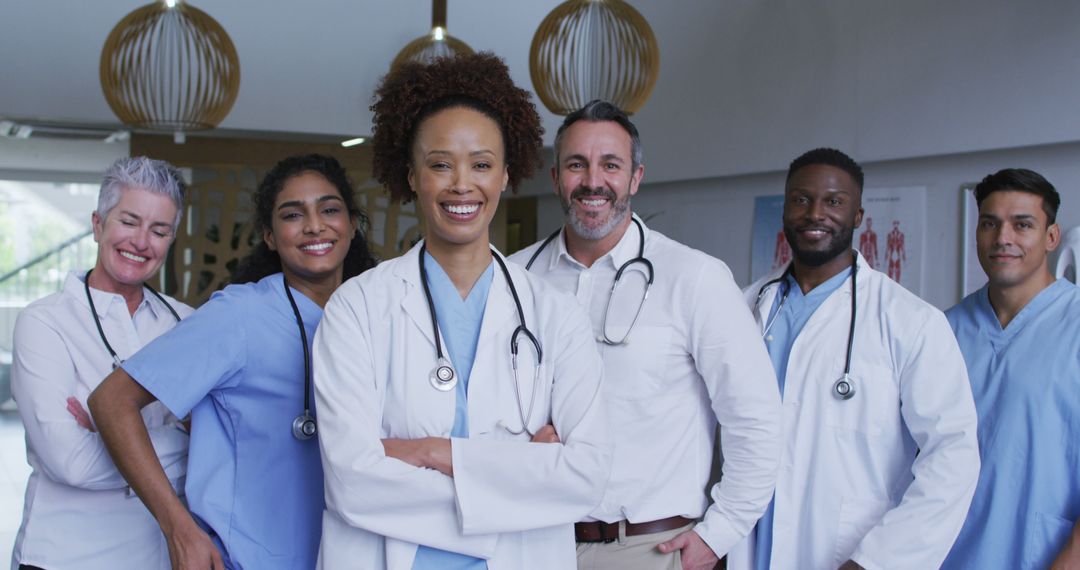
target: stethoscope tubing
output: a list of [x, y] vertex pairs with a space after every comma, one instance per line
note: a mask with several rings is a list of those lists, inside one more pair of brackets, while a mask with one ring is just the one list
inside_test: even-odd
[[[852, 262], [850, 279], [851, 295], [851, 306], [844, 368], [842, 376], [834, 385], [834, 391], [839, 399], [845, 400], [850, 398], [855, 391], [850, 376], [855, 328], [857, 317], [857, 285], [856, 281], [858, 265], [858, 259], [856, 254], [852, 251]], [[765, 324], [763, 328], [762, 337], [766, 336], [779, 316], [790, 293], [790, 286], [786, 279], [792, 272], [793, 264], [789, 264], [781, 276], [766, 282], [759, 289], [755, 303], [755, 312], [760, 312], [760, 304], [769, 287], [777, 285], [783, 289], [777, 309], [770, 320], [769, 315], [770, 311], [765, 316]]]
[[[89, 307], [100, 338], [113, 360], [113, 365], [114, 369], [120, 367], [123, 362], [110, 344], [104, 331], [91, 294], [89, 283], [89, 277], [94, 269], [89, 269], [84, 276], [84, 288]], [[148, 289], [169, 311], [178, 324], [182, 320], [176, 310], [165, 300], [163, 296], [147, 283], [143, 283], [144, 288]]]
[[[528, 428], [528, 422], [531, 418], [535, 402], [536, 388], [539, 378], [539, 372], [543, 357], [543, 350], [538, 338], [527, 326], [523, 308], [518, 292], [507, 266], [498, 253], [492, 248], [492, 256], [503, 274], [511, 293], [519, 319], [519, 324], [512, 333], [510, 341], [511, 361], [514, 378], [514, 385], [522, 428], [516, 431], [504, 426], [507, 431], [514, 435], [525, 433], [532, 436], [532, 432]], [[456, 375], [442, 351], [438, 321], [430, 289], [424, 258], [426, 251], [426, 244], [421, 244], [419, 255], [419, 265], [420, 279], [431, 318], [437, 360], [436, 371], [446, 366], [451, 372], [452, 376], [442, 382], [433, 382], [434, 386], [441, 391], [446, 391], [456, 386]], [[518, 375], [517, 359], [519, 351], [518, 346], [522, 335], [534, 346], [537, 357], [533, 382], [533, 388], [527, 414], [522, 404]], [[439, 384], [450, 387], [441, 388]]]
[[[654, 267], [651, 261], [644, 256], [645, 242], [644, 227], [635, 217], [630, 218], [636, 227], [639, 234], [639, 246], [637, 256], [625, 262], [617, 269], [604, 310], [601, 331], [596, 340], [610, 346], [617, 346], [629, 343], [630, 335], [643, 310], [655, 277]], [[645, 267], [646, 283], [643, 295], [626, 334], [620, 340], [612, 340], [607, 333], [608, 316], [613, 297], [625, 271], [634, 264], [640, 264]], [[561, 228], [548, 236], [534, 252], [525, 266], [526, 270], [530, 269], [541, 253], [562, 231]]]

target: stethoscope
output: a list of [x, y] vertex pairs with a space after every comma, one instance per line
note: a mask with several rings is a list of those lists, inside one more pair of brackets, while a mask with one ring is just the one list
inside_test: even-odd
[[[605, 306], [600, 334], [595, 340], [613, 346], [628, 344], [631, 331], [641, 315], [645, 303], [648, 297], [649, 291], [654, 280], [654, 269], [651, 261], [644, 257], [645, 239], [643, 226], [637, 219], [632, 217], [631, 220], [637, 228], [640, 237], [638, 255], [622, 264], [617, 271]], [[622, 276], [627, 269], [634, 264], [640, 264], [645, 267], [647, 278], [645, 289], [641, 300], [630, 326], [622, 338], [616, 341], [611, 339], [607, 332], [608, 317], [611, 303]], [[531, 257], [526, 265], [528, 271], [544, 249], [561, 233], [561, 229], [551, 234], [544, 240]]]
[[[850, 278], [851, 290], [851, 307], [845, 364], [842, 376], [834, 382], [831, 392], [835, 398], [842, 401], [851, 399], [855, 395], [856, 387], [850, 372], [855, 327], [857, 311], [856, 292], [856, 276], [858, 263], [857, 256], [852, 252], [853, 261]], [[767, 289], [774, 284], [779, 284], [783, 290], [778, 307], [771, 319], [767, 318], [762, 334], [762, 339], [766, 336], [778, 317], [790, 292], [791, 285], [786, 279], [793, 272], [790, 264], [782, 275], [763, 284], [759, 290], [755, 303], [754, 312], [758, 313], [760, 303]]]
[[310, 350], [307, 340], [306, 331], [300, 311], [285, 277], [283, 273], [283, 283], [285, 291], [296, 319], [302, 344], [304, 363], [304, 411], [292, 421], [292, 433], [295, 438], [302, 441], [312, 439], [317, 433], [316, 421], [311, 412], [310, 397], [312, 378], [312, 370]]
[[[507, 267], [496, 251], [492, 250], [492, 256], [498, 264], [509, 286], [519, 317], [519, 324], [512, 333], [510, 341], [511, 361], [514, 380], [514, 386], [522, 429], [514, 430], [500, 421], [499, 423], [511, 434], [518, 435], [525, 433], [530, 436], [535, 435], [528, 428], [528, 423], [531, 418], [535, 401], [535, 391], [538, 384], [542, 359], [542, 348], [537, 338], [527, 327], [521, 302]], [[437, 391], [446, 392], [453, 390], [458, 382], [458, 377], [450, 362], [444, 355], [441, 344], [438, 323], [433, 300], [430, 290], [424, 260], [427, 245], [422, 243], [419, 254], [419, 268], [421, 280], [431, 318], [437, 357], [435, 366], [429, 375], [429, 382]], [[533, 346], [536, 354], [533, 382], [533, 388], [527, 413], [522, 404], [517, 363], [519, 336], [527, 338]]]
[[[89, 278], [93, 270], [92, 268], [86, 272], [84, 279], [84, 287], [87, 300], [99, 335], [111, 357], [113, 361], [112, 368], [114, 370], [120, 367], [124, 361], [120, 359], [108, 340], [105, 334], [91, 294], [89, 283]], [[144, 287], [150, 291], [170, 312], [178, 323], [181, 319], [176, 311], [164, 298], [164, 297], [148, 284], [144, 283]]]

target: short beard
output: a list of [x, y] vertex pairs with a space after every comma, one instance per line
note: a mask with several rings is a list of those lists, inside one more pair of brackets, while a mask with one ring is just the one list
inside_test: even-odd
[[807, 251], [799, 248], [795, 229], [786, 226], [782, 229], [791, 248], [793, 257], [801, 264], [810, 267], [819, 267], [833, 260], [851, 249], [853, 237], [853, 227], [843, 227], [838, 230], [828, 248], [822, 251]]
[[[618, 200], [614, 192], [606, 189], [592, 190], [584, 187], [580, 187], [571, 193], [570, 199], [563, 198], [560, 192], [560, 201], [563, 208], [566, 222], [577, 236], [585, 240], [595, 241], [605, 238], [621, 224], [630, 215], [630, 196], [629, 191], [623, 200]], [[574, 210], [573, 205], [575, 201], [584, 196], [597, 196], [607, 198], [612, 205], [611, 210], [606, 221], [595, 227], [587, 225]], [[589, 213], [587, 217], [593, 218], [597, 214]]]

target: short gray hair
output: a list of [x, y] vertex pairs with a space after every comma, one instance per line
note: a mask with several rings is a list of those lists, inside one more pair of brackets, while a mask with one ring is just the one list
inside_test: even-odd
[[643, 164], [643, 149], [637, 128], [630, 120], [628, 114], [615, 105], [605, 100], [597, 99], [588, 103], [583, 107], [566, 116], [563, 122], [557, 131], [553, 146], [555, 168], [558, 173], [559, 161], [559, 153], [565, 131], [573, 124], [579, 121], [597, 122], [608, 121], [615, 122], [627, 131], [631, 140], [631, 148], [632, 170], [636, 170], [639, 165]]
[[177, 207], [177, 211], [173, 226], [174, 233], [178, 227], [184, 208], [184, 196], [186, 185], [178, 169], [166, 161], [153, 159], [143, 156], [119, 158], [106, 170], [98, 198], [97, 213], [103, 220], [119, 202], [123, 191], [132, 188], [140, 188], [169, 197]]

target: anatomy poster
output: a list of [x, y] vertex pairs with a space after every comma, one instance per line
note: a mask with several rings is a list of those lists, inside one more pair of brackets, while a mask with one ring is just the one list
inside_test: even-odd
[[863, 197], [864, 216], [862, 226], [855, 231], [854, 244], [871, 267], [884, 273], [917, 295], [921, 294], [924, 250], [926, 187], [864, 189]]
[[[864, 220], [861, 227], [855, 229], [852, 246], [858, 249], [871, 266], [892, 278], [914, 293], [921, 294], [924, 250], [926, 187], [921, 187], [865, 189], [863, 195]], [[783, 195], [756, 197], [755, 204], [752, 244], [751, 270], [754, 281], [791, 260], [791, 249], [783, 235], [782, 227]]]

